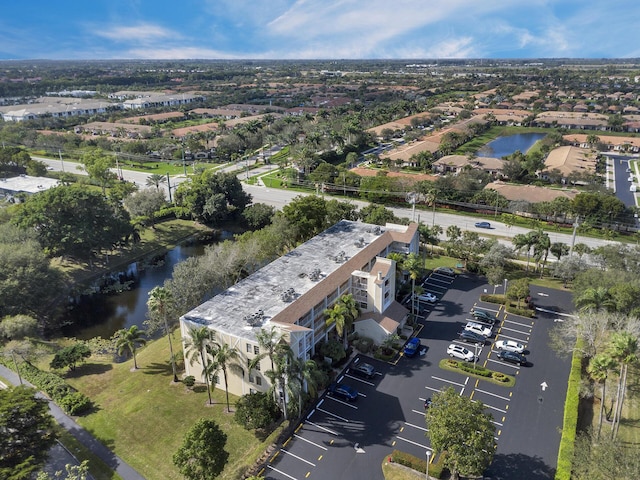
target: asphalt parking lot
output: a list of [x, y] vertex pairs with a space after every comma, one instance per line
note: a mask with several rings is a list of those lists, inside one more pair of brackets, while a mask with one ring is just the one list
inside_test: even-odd
[[[336, 381], [356, 388], [359, 394], [356, 400], [350, 401], [324, 394], [279, 452], [271, 458], [262, 475], [269, 479], [382, 479], [380, 463], [395, 448], [423, 458], [430, 449], [424, 415], [424, 400], [445, 387], [452, 387], [461, 394], [483, 403], [496, 425], [497, 449], [493, 463], [484, 478], [533, 480], [554, 478], [569, 368], [569, 357], [559, 358], [548, 348], [548, 333], [558, 315], [552, 312], [569, 313], [572, 309], [570, 295], [558, 291], [531, 288], [535, 305], [550, 312], [539, 311], [534, 319], [507, 314], [498, 305], [479, 302], [480, 294], [494, 290], [475, 276], [450, 277], [433, 274], [423, 287], [439, 297], [435, 304], [420, 303], [419, 308], [424, 315], [419, 335], [423, 348], [414, 358], [402, 357], [393, 365], [363, 356], [356, 357], [353, 361], [371, 363], [378, 372], [370, 379], [357, 376], [345, 369]], [[517, 377], [515, 386], [508, 388], [438, 368], [439, 361], [447, 357], [446, 350], [450, 343], [463, 345], [478, 355], [478, 364]], [[457, 341], [457, 333], [462, 330], [474, 307], [486, 310], [497, 317], [492, 336], [482, 348]], [[524, 345], [528, 362], [525, 367], [500, 361], [492, 344], [498, 340], [514, 340]]]

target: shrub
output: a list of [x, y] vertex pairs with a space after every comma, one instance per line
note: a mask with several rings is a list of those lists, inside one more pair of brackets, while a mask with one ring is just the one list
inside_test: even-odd
[[474, 367], [473, 364], [469, 364], [461, 362], [459, 362], [458, 366], [462, 371], [475, 374], [476, 375], [484, 377], [491, 377], [492, 373], [491, 371], [483, 367], [479, 366]]
[[361, 337], [353, 341], [353, 347], [355, 348], [362, 353], [366, 353], [365, 354], [370, 352], [373, 346], [373, 340], [367, 337]]
[[508, 376], [507, 376], [504, 374], [503, 373], [494, 371], [494, 372], [491, 373], [492, 378], [498, 381], [503, 382], [508, 382], [509, 380]]
[[509, 313], [529, 318], [533, 317], [535, 312], [533, 310], [526, 308], [518, 308], [510, 305], [506, 307], [506, 311]]
[[244, 395], [238, 400], [234, 417], [235, 421], [247, 430], [256, 429], [265, 429], [274, 423], [279, 417], [280, 411], [272, 396], [262, 392], [257, 392]]
[[190, 388], [194, 386], [195, 382], [195, 377], [191, 375], [187, 376], [182, 380], [182, 381], [184, 385]]
[[507, 303], [507, 299], [502, 295], [498, 295], [484, 294], [479, 298], [484, 302], [501, 304], [505, 304]]
[[394, 450], [391, 455], [392, 461], [401, 465], [411, 468], [420, 472], [426, 472], [426, 468], [427, 464], [425, 458], [419, 458], [404, 452], [398, 450]]
[[64, 411], [71, 415], [78, 415], [89, 411], [92, 406], [92, 402], [87, 396], [80, 392], [72, 392], [60, 398], [56, 401]]
[[570, 480], [571, 476], [577, 427], [579, 396], [581, 380], [582, 356], [581, 338], [577, 340], [575, 348], [574, 348], [566, 396], [562, 432], [558, 456], [555, 480]]

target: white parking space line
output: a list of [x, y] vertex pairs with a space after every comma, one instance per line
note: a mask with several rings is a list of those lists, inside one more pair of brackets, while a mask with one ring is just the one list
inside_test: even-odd
[[415, 413], [420, 415], [425, 416], [425, 412], [423, 411], [421, 411], [413, 409], [411, 411]]
[[425, 386], [425, 388], [434, 392], [438, 392], [437, 393], [441, 392], [441, 389], [438, 389], [427, 386]]
[[[329, 396], [325, 398], [327, 398], [332, 400], [336, 402], [350, 407], [357, 410], [358, 408], [357, 406], [353, 405], [352, 404], [341, 400], [332, 396]], [[322, 409], [318, 407], [318, 410], [324, 411]]]
[[[447, 383], [449, 383], [458, 386], [463, 387], [467, 384], [463, 384], [440, 378], [441, 377], [432, 376], [431, 378]], [[469, 378], [468, 376], [467, 379]]]
[[413, 428], [421, 430], [427, 432], [428, 430], [427, 428], [418, 426], [418, 425], [413, 424], [406, 422], [405, 421], [405, 425], [409, 426]]
[[421, 444], [420, 444], [411, 440], [398, 436], [396, 436], [396, 438], [403, 441], [417, 446], [427, 450], [431, 450], [430, 448], [425, 445]]
[[476, 388], [475, 391], [479, 392], [495, 397], [506, 401], [510, 401], [511, 399], [507, 397], [505, 397], [495, 394], [491, 392], [486, 391]]
[[532, 328], [532, 325], [530, 324], [526, 324], [509, 320], [506, 319], [504, 322], [505, 324], [510, 323], [508, 324], [513, 324], [527, 328]]
[[[506, 410], [500, 409], [496, 407], [486, 404], [483, 403], [484, 407], [486, 407], [486, 408], [498, 411], [502, 413], [506, 413]], [[475, 400], [471, 400], [475, 402], [478, 400], [473, 399]]]
[[286, 450], [282, 449], [281, 448], [280, 452], [284, 453], [293, 457], [314, 467], [317, 465], [305, 459]]
[[[439, 290], [443, 292], [448, 290], [448, 287], [443, 286], [429, 283], [427, 283], [422, 285], [422, 287], [426, 290], [435, 289]], [[442, 292], [437, 292], [440, 293]]]
[[514, 368], [517, 370], [521, 369], [520, 368], [519, 366], [515, 365], [505, 362], [491, 359], [487, 359], [487, 361], [492, 362], [497, 364], [506, 366]]
[[344, 375], [349, 378], [360, 382], [371, 386], [375, 386], [375, 384], [371, 382], [365, 380], [359, 377], [347, 374]]
[[531, 330], [530, 330], [527, 332], [509, 328], [508, 327], [502, 326], [500, 330], [501, 332], [505, 330], [511, 332], [519, 333], [520, 334], [525, 335], [529, 335], [531, 334]]
[[320, 425], [313, 422], [307, 420], [306, 424], [307, 423], [327, 432], [335, 436], [336, 436], [340, 435], [338, 433]]
[[502, 427], [503, 425], [504, 424], [494, 421], [492, 421], [490, 422], [498, 426]]
[[[367, 397], [367, 395], [360, 392], [358, 392], [358, 395], [365, 398]], [[356, 406], [355, 408], [357, 408]]]
[[496, 336], [496, 340], [497, 342], [499, 336], [500, 338], [501, 339], [507, 339], [516, 341], [526, 347], [526, 343], [528, 343], [519, 338], [501, 334], [500, 334]]
[[478, 307], [474, 305], [474, 306], [471, 310], [471, 312], [478, 310], [480, 310], [488, 312], [494, 312], [496, 313], [500, 311], [500, 310], [492, 308]]
[[447, 285], [451, 285], [452, 281], [449, 279], [443, 279], [439, 277], [434, 276], [430, 276], [426, 281], [422, 283], [429, 282], [437, 282], [442, 283]]
[[321, 445], [315, 443], [297, 434], [294, 434], [294, 437], [308, 443], [313, 445], [326, 451], [327, 450], [329, 450], [327, 448]]
[[282, 471], [281, 471], [270, 465], [267, 465], [267, 467], [276, 472], [287, 477], [288, 478], [292, 480], [298, 480], [297, 478], [290, 475]]
[[323, 409], [318, 408], [318, 410], [326, 414], [343, 421], [349, 423], [349, 420], [336, 414], [334, 414], [330, 412]]

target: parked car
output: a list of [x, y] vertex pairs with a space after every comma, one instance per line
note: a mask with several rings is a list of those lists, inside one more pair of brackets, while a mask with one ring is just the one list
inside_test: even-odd
[[467, 330], [462, 330], [464, 331], [459, 332], [459, 339], [463, 341], [476, 344], [480, 344], [484, 345], [486, 340], [484, 336], [475, 332]]
[[370, 364], [361, 362], [353, 366], [350, 367], [349, 371], [357, 375], [369, 378], [372, 378], [376, 373], [375, 368]]
[[475, 322], [468, 322], [465, 326], [465, 330], [474, 332], [479, 334], [485, 337], [490, 337], [492, 334], [492, 328]]
[[512, 363], [521, 365], [522, 366], [527, 364], [527, 360], [525, 356], [519, 353], [506, 350], [503, 350], [498, 353], [498, 358], [504, 361]]
[[452, 277], [456, 275], [456, 273], [454, 269], [450, 267], [440, 266], [441, 267], [437, 267], [432, 271], [435, 273], [441, 274], [449, 276], [453, 276]]
[[408, 340], [408, 341], [404, 347], [403, 352], [405, 356], [410, 357], [414, 357], [418, 351], [421, 345], [420, 339], [416, 337], [412, 337], [412, 338]]
[[490, 229], [491, 227], [491, 226], [490, 222], [482, 221], [481, 222], [477, 222], [475, 223], [475, 227], [480, 228]]
[[478, 309], [474, 309], [472, 313], [472, 315], [476, 320], [493, 324], [495, 323], [497, 319], [496, 316], [487, 311]]
[[454, 344], [450, 344], [447, 349], [447, 354], [451, 357], [457, 358], [465, 361], [470, 362], [474, 361], [475, 355], [470, 351], [464, 347]]
[[436, 295], [430, 292], [426, 292], [422, 294], [417, 296], [417, 300], [425, 302], [430, 303], [435, 303], [438, 299]]
[[329, 393], [335, 396], [340, 397], [347, 401], [355, 401], [358, 397], [358, 392], [355, 388], [350, 386], [346, 384], [340, 384], [334, 383], [329, 386]]
[[510, 340], [501, 340], [494, 343], [495, 349], [515, 352], [521, 354], [524, 352], [524, 346], [516, 341]]

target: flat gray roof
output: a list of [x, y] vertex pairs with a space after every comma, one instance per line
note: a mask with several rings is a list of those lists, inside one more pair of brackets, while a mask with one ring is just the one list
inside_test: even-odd
[[59, 184], [57, 179], [45, 177], [37, 177], [22, 175], [19, 176], [8, 178], [0, 178], [0, 191], [15, 193], [25, 192], [32, 194], [47, 190]]
[[[331, 274], [368, 246], [386, 230], [403, 232], [409, 227], [397, 225], [388, 225], [384, 227], [352, 221], [343, 220], [219, 294], [184, 315], [182, 319], [199, 324], [212, 326], [216, 330], [242, 338], [255, 341], [255, 334], [273, 318], [292, 304], [295, 300], [323, 282]], [[354, 265], [353, 271], [359, 269], [363, 265]], [[319, 273], [318, 277], [314, 277], [314, 271]], [[287, 297], [287, 291], [294, 292]], [[255, 315], [261, 311], [263, 315]]]

